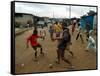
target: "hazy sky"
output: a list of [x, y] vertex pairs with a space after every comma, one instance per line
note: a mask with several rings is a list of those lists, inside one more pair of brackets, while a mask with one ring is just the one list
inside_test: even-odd
[[[30, 3], [22, 3], [16, 2], [15, 5], [15, 12], [20, 13], [28, 13], [39, 16], [43, 17], [44, 16], [50, 17], [61, 18], [69, 18], [70, 17], [69, 14], [69, 10], [70, 6], [68, 5], [53, 5], [51, 4], [47, 5], [49, 4], [44, 4]], [[71, 6], [71, 18], [74, 17], [79, 17], [85, 14], [90, 10], [92, 10], [96, 12], [96, 7], [92, 7], [78, 6]]]

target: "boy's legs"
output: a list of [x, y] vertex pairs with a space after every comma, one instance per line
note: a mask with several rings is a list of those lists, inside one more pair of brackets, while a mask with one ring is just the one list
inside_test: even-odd
[[73, 58], [74, 55], [72, 51], [68, 50], [69, 52], [72, 56]]
[[89, 36], [89, 32], [86, 32], [86, 40], [88, 41]]
[[35, 58], [37, 58], [37, 46], [32, 46], [35, 51]]
[[59, 49], [57, 49], [57, 59], [58, 59], [57, 63], [60, 63], [60, 53], [61, 53]]
[[43, 41], [45, 38], [45, 36], [43, 36]]
[[45, 35], [44, 33], [42, 39], [44, 40], [45, 39]]
[[83, 39], [82, 34], [80, 34], [80, 36], [82, 43], [84, 42]]
[[37, 50], [38, 46], [40, 49], [40, 53], [44, 55], [43, 50], [42, 52], [42, 47], [39, 43], [37, 46], [32, 46], [32, 47], [35, 51], [34, 55], [35, 53], [35, 60], [37, 57]]
[[50, 35], [51, 41], [52, 39], [53, 34], [51, 32]]
[[79, 36], [79, 34], [78, 32], [76, 39], [77, 40]]
[[64, 55], [65, 54], [65, 50], [62, 50], [61, 53], [61, 59], [63, 60], [71, 66], [72, 66], [71, 62], [66, 59]]
[[85, 50], [86, 51], [88, 52], [89, 50], [90, 44], [89, 42]]
[[70, 44], [68, 43], [66, 47], [66, 49], [73, 57], [74, 55], [72, 51], [70, 51]]
[[42, 46], [39, 44], [36, 46], [40, 48], [40, 54], [44, 54], [43, 51]]
[[56, 49], [57, 55], [57, 59], [56, 63], [60, 64], [58, 63], [60, 63], [61, 54], [61, 50], [60, 50], [62, 46], [59, 42], [59, 40], [56, 41], [58, 41], [57, 45], [58, 43], [57, 47], [57, 51]]
[[57, 53], [57, 59], [58, 59], [57, 63], [60, 63], [61, 54], [63, 47], [63, 45], [59, 43], [59, 40], [58, 42], [57, 51], [56, 49]]

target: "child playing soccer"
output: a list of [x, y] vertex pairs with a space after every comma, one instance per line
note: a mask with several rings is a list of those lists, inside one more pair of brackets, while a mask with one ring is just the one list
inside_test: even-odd
[[50, 37], [50, 38], [53, 42], [53, 39], [54, 27], [52, 24], [49, 29]]
[[[73, 67], [71, 62], [65, 58], [65, 55], [64, 57], [66, 46], [70, 43], [70, 39], [69, 30], [66, 26], [66, 29], [63, 25], [63, 30], [62, 37], [58, 38], [54, 38], [58, 40], [59, 38], [60, 41], [57, 48], [58, 48], [57, 51], [57, 56], [58, 60], [57, 63], [60, 63], [60, 59], [61, 59], [67, 63], [72, 67]], [[72, 55], [74, 54], [72, 53], [71, 51]]]
[[46, 36], [46, 32], [43, 26], [42, 25], [42, 29], [40, 31], [40, 37], [41, 35], [43, 40], [44, 40]]
[[[66, 28], [68, 26], [67, 23], [63, 22], [62, 24], [63, 28], [65, 28], [67, 29], [63, 29], [63, 33], [64, 32], [67, 30], [66, 34], [68, 35], [68, 41], [66, 45], [66, 49], [64, 50], [67, 50], [72, 56], [73, 58], [73, 53], [74, 52], [70, 51], [70, 45], [72, 44], [71, 41], [71, 35], [68, 28]], [[64, 26], [65, 26], [66, 27], [64, 27]]]
[[93, 30], [90, 30], [89, 33], [88, 44], [86, 50], [86, 51], [93, 50], [95, 53], [96, 51], [96, 46], [95, 41], [92, 35], [93, 35]]
[[78, 23], [78, 33], [76, 39], [76, 41], [79, 37], [80, 35], [81, 42], [84, 43], [82, 35], [82, 26], [81, 28], [79, 21]]
[[76, 24], [76, 20], [73, 21], [72, 30], [72, 35], [73, 35], [75, 30]]
[[42, 37], [40, 36], [38, 36], [38, 32], [36, 27], [35, 27], [32, 35], [27, 38], [27, 49], [29, 45], [28, 44], [30, 41], [30, 44], [35, 51], [35, 58], [37, 58], [37, 48], [40, 48], [40, 54], [43, 54], [44, 55], [41, 44], [37, 42], [37, 39]]

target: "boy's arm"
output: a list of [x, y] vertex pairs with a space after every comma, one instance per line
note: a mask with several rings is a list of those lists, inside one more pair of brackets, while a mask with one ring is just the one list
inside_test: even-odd
[[30, 37], [27, 38], [26, 48], [30, 47], [29, 46], [28, 44], [30, 40]]
[[62, 38], [62, 34], [61, 32], [60, 37], [56, 37], [56, 34], [54, 34], [54, 40], [61, 40]]

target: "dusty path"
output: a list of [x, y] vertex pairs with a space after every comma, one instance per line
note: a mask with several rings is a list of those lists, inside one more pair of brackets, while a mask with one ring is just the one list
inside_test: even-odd
[[[68, 64], [66, 64], [66, 63], [62, 61], [62, 63], [58, 65], [59, 64], [56, 64], [52, 67], [54, 68], [49, 68], [49, 64], [52, 63], [53, 65], [56, 59], [56, 49], [57, 43], [56, 41], [52, 42], [50, 39], [49, 33], [47, 29], [47, 35], [45, 40], [44, 41], [41, 39], [37, 40], [42, 44], [43, 48], [44, 52], [45, 50], [45, 55], [44, 57], [39, 54], [37, 55], [39, 55], [38, 58], [38, 62], [35, 62], [34, 59], [34, 51], [31, 47], [31, 45], [27, 50], [26, 47], [26, 39], [30, 34], [31, 36], [32, 30], [30, 30], [23, 33], [23, 34], [16, 37], [15, 42], [16, 46], [15, 44], [16, 55], [15, 53], [16, 57], [16, 60], [15, 58], [16, 64], [16, 73], [27, 73], [42, 72], [60, 71], [65, 71], [69, 70], [68, 68]], [[71, 51], [74, 53], [75, 57], [73, 59], [67, 51], [66, 52], [65, 57], [69, 59], [75, 67], [74, 71], [75, 70], [84, 69], [96, 69], [96, 55], [92, 52], [88, 52], [84, 51], [86, 47], [87, 43], [85, 39], [85, 35], [84, 38], [85, 41], [83, 45], [83, 43], [81, 43], [80, 37], [76, 42], [75, 38], [77, 33], [76, 31], [72, 37], [72, 42]]]

